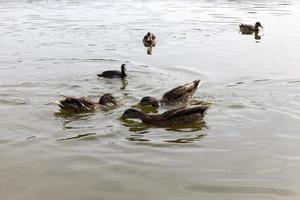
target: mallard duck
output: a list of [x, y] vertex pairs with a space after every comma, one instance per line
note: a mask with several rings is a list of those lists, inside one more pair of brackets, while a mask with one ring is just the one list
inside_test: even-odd
[[164, 106], [183, 107], [187, 106], [188, 103], [196, 91], [200, 82], [200, 80], [194, 80], [194, 81], [181, 86], [176, 87], [169, 91], [164, 94], [161, 99], [158, 100], [157, 98], [148, 96], [141, 99], [140, 103], [138, 104], [142, 106], [146, 106], [159, 107], [160, 105]]
[[144, 36], [143, 41], [143, 43], [145, 47], [155, 47], [156, 43], [156, 36], [153, 34], [149, 32]]
[[153, 115], [146, 114], [138, 110], [134, 109], [131, 108], [126, 110], [121, 117], [121, 119], [139, 119], [144, 123], [162, 127], [165, 126], [184, 125], [188, 124], [202, 120], [208, 109], [208, 107], [206, 106], [195, 106], [197, 107], [181, 108], [173, 109], [165, 112], [161, 114]]
[[65, 97], [65, 99], [58, 101], [53, 102], [56, 103], [63, 111], [75, 113], [84, 112], [88, 112], [93, 111], [98, 109], [103, 110], [108, 110], [112, 108], [117, 105], [117, 103], [114, 97], [110, 94], [104, 94], [99, 100], [99, 102], [95, 102], [90, 99], [86, 97], [74, 98], [76, 97]]
[[263, 28], [260, 22], [256, 22], [254, 26], [252, 25], [245, 24], [241, 24], [239, 25], [240, 29], [240, 32], [244, 34], [249, 34], [254, 32], [258, 32], [259, 31], [259, 27]]
[[125, 78], [127, 76], [125, 64], [122, 64], [121, 67], [121, 71], [115, 70], [110, 70], [102, 72], [101, 74], [97, 74], [98, 77], [111, 78]]

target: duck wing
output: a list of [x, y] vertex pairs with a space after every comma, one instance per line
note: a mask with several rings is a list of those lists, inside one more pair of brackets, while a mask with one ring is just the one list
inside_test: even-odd
[[200, 82], [200, 80], [196, 80], [194, 81], [181, 86], [176, 87], [169, 91], [165, 93], [161, 99], [161, 101], [165, 102], [172, 101], [185, 101], [192, 97], [197, 89]]
[[246, 24], [240, 24], [239, 27], [242, 28], [254, 28], [252, 29], [256, 28], [252, 25]]
[[246, 24], [240, 24], [239, 27], [240, 27], [240, 31], [245, 34], [250, 34], [250, 33], [255, 31], [255, 26]]
[[162, 114], [162, 117], [168, 120], [170, 120], [176, 118], [180, 118], [185, 117], [196, 114], [201, 114], [201, 115], [203, 118], [205, 114], [208, 109], [208, 107], [206, 106], [197, 106], [195, 107], [186, 108], [174, 109], [170, 110]]
[[95, 104], [89, 99], [85, 97], [76, 98], [74, 97], [65, 97], [65, 99], [58, 102], [60, 103], [58, 104], [60, 107], [62, 109], [69, 112], [84, 112], [89, 111], [93, 109]]

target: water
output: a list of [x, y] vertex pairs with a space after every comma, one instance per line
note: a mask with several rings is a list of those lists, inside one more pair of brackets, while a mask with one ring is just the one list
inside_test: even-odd
[[[0, 2], [0, 115], [0, 189], [1, 199], [9, 200], [28, 199], [170, 199], [210, 199], [215, 200], [252, 199], [299, 199], [300, 138], [299, 134], [300, 104], [300, 70], [299, 66], [300, 38], [300, 2], [289, 0], [227, 1], [223, 0], [207, 1], [184, 1], [180, 0], [160, 1], [141, 1], [137, 0], [119, 1], [20, 1], [12, 0]], [[183, 129], [158, 128], [148, 127], [138, 123], [128, 123], [118, 120], [124, 110], [146, 95], [159, 96], [170, 88], [199, 78], [204, 82], [195, 95], [195, 100], [210, 103], [211, 107], [202, 126]], [[58, 115], [58, 109], [51, 101], [61, 99], [60, 95], [88, 96], [96, 100], [102, 93], [112, 92], [121, 104], [116, 110], [69, 117]], [[97, 79], [96, 74], [107, 69], [118, 69], [122, 62], [127, 64], [129, 76], [126, 81]], [[238, 23], [253, 23], [259, 20], [264, 27], [259, 41], [252, 35], [241, 35], [238, 31]], [[158, 43], [149, 57], [141, 41], [148, 30], [157, 34]], [[67, 139], [83, 134], [88, 136], [75, 139]]]

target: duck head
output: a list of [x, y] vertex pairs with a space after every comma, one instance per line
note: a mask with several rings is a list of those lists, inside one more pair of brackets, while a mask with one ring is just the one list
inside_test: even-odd
[[148, 38], [152, 35], [151, 34], [149, 31], [146, 35], [147, 39]]
[[100, 98], [99, 103], [99, 104], [103, 105], [114, 104], [112, 105], [117, 105], [116, 99], [110, 94], [108, 93], [106, 94], [105, 94]]
[[121, 119], [129, 119], [127, 118], [136, 119], [142, 119], [144, 116], [145, 115], [141, 112], [135, 109], [129, 108], [131, 109], [127, 109], [123, 114], [121, 117]]
[[126, 64], [122, 64], [121, 67], [121, 73], [122, 77], [126, 77], [127, 75]]
[[258, 29], [259, 27], [263, 28], [260, 22], [256, 22], [255, 25], [255, 29], [259, 30]]
[[143, 97], [139, 103], [141, 106], [150, 106], [158, 108], [159, 107], [159, 103], [158, 99], [157, 99], [154, 97], [146, 96], [148, 97]]

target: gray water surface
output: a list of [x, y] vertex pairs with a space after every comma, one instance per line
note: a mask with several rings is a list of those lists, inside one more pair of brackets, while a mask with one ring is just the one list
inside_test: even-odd
[[[218, 0], [213, 1], [195, 0], [141, 1], [137, 0], [115, 1], [42, 0], [38, 1], [0, 1], [0, 194], [2, 200], [54, 200], [110, 199], [135, 200], [147, 199], [198, 200], [233, 200], [300, 199], [300, 181], [300, 100], [300, 2], [295, 0], [258, 1]], [[211, 104], [203, 125], [176, 129], [148, 127], [137, 122], [125, 122], [118, 120], [122, 113], [146, 95], [159, 96], [173, 87], [189, 82], [195, 79], [202, 79], [203, 83], [195, 95], [195, 101], [202, 101]], [[58, 107], [50, 102], [61, 99], [61, 95], [86, 96], [96, 100], [106, 92], [113, 93], [121, 104], [117, 109], [67, 117], [60, 115]], [[118, 69], [122, 63], [127, 63], [129, 76], [125, 81], [98, 79], [95, 74], [107, 69]], [[259, 20], [264, 27], [260, 34], [260, 41], [252, 35], [240, 35], [238, 28], [239, 23], [254, 23]], [[150, 56], [140, 40], [149, 30], [157, 35], [157, 45]], [[62, 140], [87, 133], [88, 136], [76, 139]]]

